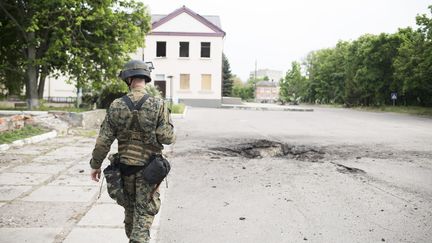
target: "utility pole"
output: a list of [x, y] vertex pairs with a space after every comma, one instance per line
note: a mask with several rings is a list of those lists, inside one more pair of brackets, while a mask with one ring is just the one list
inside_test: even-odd
[[174, 76], [170, 75], [166, 77], [170, 79], [170, 107], [172, 110], [173, 100], [173, 84], [172, 79], [173, 81], [173, 77]]
[[257, 93], [256, 89], [257, 77], [257, 58], [255, 61], [255, 65], [254, 80], [254, 99], [256, 103], [257, 100]]

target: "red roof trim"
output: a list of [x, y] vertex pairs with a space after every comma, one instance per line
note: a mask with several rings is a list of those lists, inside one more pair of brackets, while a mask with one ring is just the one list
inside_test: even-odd
[[155, 31], [157, 32], [152, 32], [147, 35], [169, 36], [197, 36], [214, 37], [224, 37], [224, 33], [214, 33], [196, 32], [169, 32]]

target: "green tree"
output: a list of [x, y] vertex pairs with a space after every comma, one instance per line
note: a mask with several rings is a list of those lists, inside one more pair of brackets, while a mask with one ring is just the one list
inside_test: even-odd
[[[25, 83], [27, 100], [30, 109], [38, 106], [38, 100], [43, 94], [45, 79], [48, 75], [66, 75], [75, 82], [78, 88], [85, 87], [101, 88], [105, 83], [114, 82], [118, 70], [128, 57], [128, 53], [135, 51], [138, 47], [143, 46], [145, 33], [149, 32], [150, 24], [150, 18], [144, 4], [136, 1], [120, 0], [112, 0], [96, 1], [84, 0], [44, 1], [24, 0], [18, 1], [9, 0], [0, 2], [1, 22], [0, 31], [1, 81], [7, 84], [14, 77]], [[8, 53], [15, 53], [12, 58], [8, 57]]]
[[301, 67], [299, 62], [295, 61], [291, 63], [291, 69], [286, 72], [285, 78], [281, 80], [280, 85], [279, 98], [283, 103], [288, 102], [296, 102], [303, 97], [306, 91], [305, 88], [306, 82], [306, 78], [302, 75], [301, 71]]
[[223, 90], [222, 93], [223, 96], [230, 96], [232, 95], [233, 85], [233, 79], [232, 81], [233, 76], [231, 72], [231, 70], [229, 62], [225, 54], [223, 54], [222, 73]]
[[[409, 28], [400, 30], [398, 31], [403, 41], [399, 50], [398, 55], [394, 61], [395, 77], [396, 81], [402, 86], [401, 94], [406, 104], [429, 106], [432, 106], [432, 18], [428, 18], [425, 14], [417, 16], [417, 23], [420, 27], [415, 31]], [[432, 14], [432, 6], [429, 6], [430, 10]]]
[[232, 95], [235, 97], [240, 97], [242, 100], [249, 101], [253, 99], [255, 94], [254, 82], [252, 78], [250, 79], [245, 83], [242, 82], [239, 78], [235, 77], [234, 76], [234, 81]]
[[[432, 18], [424, 13], [416, 17], [418, 29], [414, 30], [410, 28], [400, 29], [397, 33], [391, 34], [384, 33], [377, 35], [366, 34], [351, 42], [340, 41], [334, 48], [323, 49], [311, 52], [307, 57], [305, 62], [307, 78], [304, 87], [304, 100], [317, 103], [343, 103], [348, 106], [367, 105], [383, 105], [391, 103], [390, 92], [398, 92], [405, 104], [428, 106], [432, 105]], [[289, 88], [281, 87], [281, 92], [289, 94], [291, 85], [285, 79], [282, 85]], [[288, 80], [292, 80], [292, 73], [289, 74]], [[432, 14], [432, 6], [428, 7]]]
[[311, 52], [307, 57], [305, 64], [308, 78], [305, 85], [304, 100], [314, 103], [342, 103], [343, 101], [344, 88], [346, 76], [346, 68], [347, 50], [351, 43], [348, 42], [339, 41], [335, 48], [322, 49], [317, 51]]
[[345, 89], [345, 102], [349, 105], [382, 105], [390, 102], [390, 87], [394, 84], [393, 71], [393, 60], [397, 55], [401, 40], [397, 35], [383, 33], [379, 35], [365, 35], [354, 41], [350, 47], [349, 52], [347, 70], [347, 77]]

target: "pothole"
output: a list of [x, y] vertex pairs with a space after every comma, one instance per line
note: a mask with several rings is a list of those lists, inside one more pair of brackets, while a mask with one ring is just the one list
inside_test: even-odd
[[300, 145], [293, 145], [274, 141], [266, 140], [257, 140], [251, 142], [234, 145], [227, 147], [216, 147], [210, 149], [213, 153], [219, 156], [239, 157], [243, 157], [251, 159], [257, 158], [274, 157], [284, 157], [304, 161], [317, 162], [324, 158], [324, 152], [316, 148], [310, 146]]

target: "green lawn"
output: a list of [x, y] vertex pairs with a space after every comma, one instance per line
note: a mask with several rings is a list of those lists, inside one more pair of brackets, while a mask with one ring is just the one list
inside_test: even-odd
[[391, 112], [407, 114], [425, 116], [432, 116], [432, 107], [428, 107], [408, 106], [383, 106], [379, 107], [357, 107], [353, 109], [360, 110], [376, 112]]
[[[83, 112], [91, 110], [87, 108], [65, 107], [48, 107], [42, 106], [44, 107], [40, 107], [37, 109], [34, 110], [37, 111], [57, 111], [74, 112]], [[29, 109], [26, 107], [21, 107], [17, 108], [0, 106], [0, 110], [11, 110], [22, 111], [26, 111]]]
[[0, 144], [9, 143], [13, 142], [13, 141], [22, 139], [30, 137], [44, 133], [48, 131], [48, 130], [41, 127], [29, 125], [28, 125], [23, 128], [18, 130], [3, 132], [0, 133]]
[[[368, 107], [364, 106], [360, 107], [353, 107], [349, 109], [352, 109], [361, 111], [378, 112], [390, 112], [406, 114], [424, 116], [432, 116], [432, 107], [409, 106], [386, 106], [372, 107], [374, 106]], [[328, 108], [345, 108], [344, 105], [340, 104], [313, 104], [311, 105], [316, 106]]]

